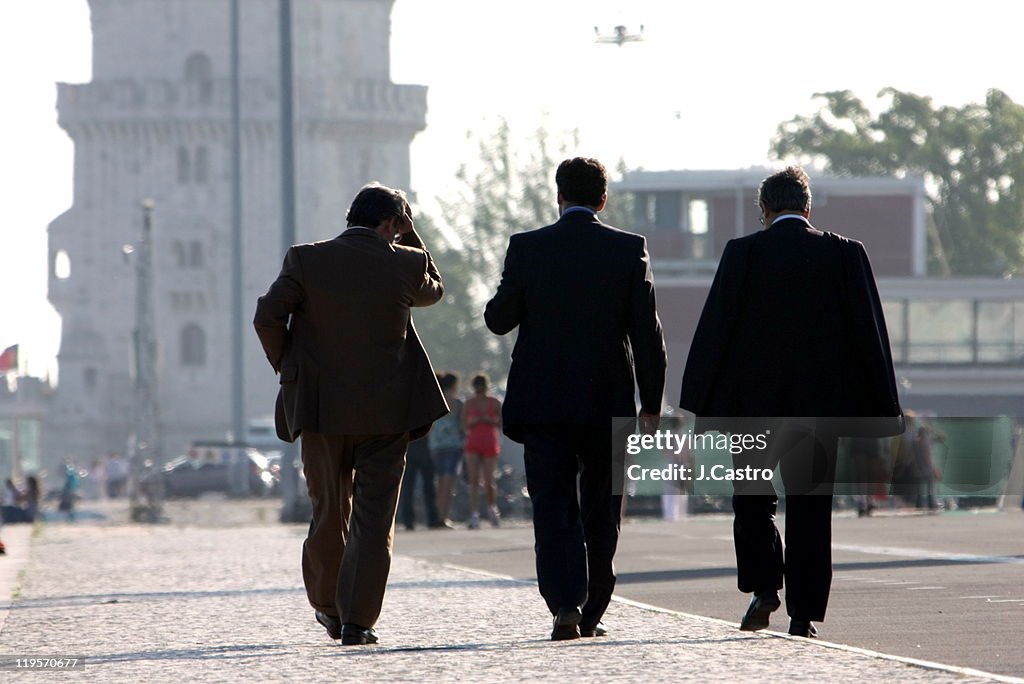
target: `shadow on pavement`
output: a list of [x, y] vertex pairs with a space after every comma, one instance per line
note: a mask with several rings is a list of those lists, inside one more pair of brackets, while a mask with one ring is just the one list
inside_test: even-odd
[[[736, 572], [735, 566], [724, 567], [681, 569], [624, 573], [619, 573], [616, 581], [617, 585], [706, 579], [735, 576]], [[833, 571], [861, 571], [887, 569], [896, 569], [966, 565], [1002, 564], [1005, 560], [993, 559], [989, 561], [982, 558], [956, 559], [937, 558], [935, 559], [912, 559], [835, 563], [833, 567]], [[1006, 556], [1000, 558], [1024, 558], [1024, 556]]]
[[300, 587], [291, 588], [242, 589], [236, 590], [147, 592], [95, 594], [61, 596], [33, 599], [21, 599], [10, 606], [10, 610], [20, 610], [59, 607], [89, 605], [117, 604], [151, 600], [201, 599], [210, 598], [250, 596], [261, 596], [290, 593], [304, 594], [304, 589]]

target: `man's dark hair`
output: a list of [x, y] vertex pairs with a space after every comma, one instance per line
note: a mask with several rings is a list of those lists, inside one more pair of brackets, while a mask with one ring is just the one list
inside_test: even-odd
[[608, 182], [606, 168], [597, 160], [592, 158], [577, 157], [563, 161], [559, 166], [556, 173], [556, 186], [564, 201], [574, 204], [595, 207], [601, 204], [603, 198], [607, 191]]
[[486, 388], [490, 385], [490, 377], [485, 373], [481, 372], [472, 377], [471, 385], [475, 388], [482, 386]]
[[458, 384], [459, 380], [459, 375], [454, 372], [446, 372], [439, 375], [439, 380], [440, 388], [444, 391], [455, 388]]
[[801, 212], [810, 211], [812, 198], [809, 177], [803, 169], [797, 166], [790, 166], [768, 176], [761, 183], [758, 190], [758, 205], [763, 204], [769, 212], [776, 213], [787, 210]]
[[347, 225], [375, 228], [383, 222], [393, 217], [402, 217], [408, 205], [407, 197], [403, 191], [385, 186], [375, 181], [364, 186], [358, 193], [352, 202], [346, 216]]

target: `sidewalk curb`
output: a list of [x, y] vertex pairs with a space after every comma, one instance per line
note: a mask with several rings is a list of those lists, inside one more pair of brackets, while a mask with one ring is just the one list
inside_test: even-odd
[[[812, 647], [820, 647], [887, 661], [900, 663], [925, 669], [949, 673], [967, 677], [979, 677], [1006, 684], [1024, 684], [1024, 678], [998, 674], [971, 668], [900, 656], [818, 639], [809, 639], [769, 630], [749, 634], [766, 637], [798, 641]], [[738, 629], [738, 624], [716, 618], [673, 610], [613, 595], [612, 601], [621, 604], [647, 611], [677, 616], [707, 623], [713, 623], [734, 629]], [[494, 579], [498, 579], [524, 585], [536, 586], [536, 582], [517, 578], [461, 565], [444, 563], [443, 567]]]

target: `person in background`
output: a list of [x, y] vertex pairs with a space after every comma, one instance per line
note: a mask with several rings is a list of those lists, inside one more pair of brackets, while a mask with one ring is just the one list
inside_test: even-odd
[[410, 531], [415, 530], [415, 486], [418, 478], [422, 483], [421, 487], [427, 516], [428, 528], [435, 529], [442, 526], [438, 514], [434, 481], [434, 467], [428, 440], [422, 437], [409, 443], [406, 460], [406, 472], [401, 486], [400, 503], [402, 520], [406, 529]]
[[853, 488], [856, 493], [854, 497], [857, 507], [858, 517], [870, 516], [872, 512], [876, 507], [873, 501], [879, 480], [879, 471], [882, 458], [882, 442], [879, 438], [867, 437], [855, 437], [849, 439], [849, 451], [854, 477]]
[[87, 482], [88, 492], [87, 496], [91, 499], [106, 499], [107, 479], [106, 456], [100, 456], [92, 460], [88, 473]]
[[469, 475], [471, 517], [468, 525], [470, 529], [478, 529], [480, 522], [480, 494], [481, 480], [486, 496], [490, 521], [494, 527], [500, 526], [500, 514], [497, 506], [494, 476], [497, 459], [500, 453], [501, 401], [488, 394], [490, 379], [485, 373], [479, 373], [472, 379], [473, 395], [465, 403], [463, 413], [463, 426], [466, 436], [464, 450], [466, 467]]
[[936, 512], [941, 508], [935, 496], [935, 483], [942, 480], [942, 474], [934, 462], [932, 451], [932, 441], [944, 442], [946, 438], [945, 434], [925, 423], [922, 419], [914, 420], [913, 445], [913, 453], [918, 485], [915, 504], [918, 508]]
[[35, 521], [39, 511], [40, 493], [41, 489], [37, 475], [29, 475], [26, 479], [26, 502], [25, 506], [27, 521], [31, 523]]
[[80, 484], [78, 474], [73, 463], [70, 462], [65, 464], [65, 477], [63, 486], [60, 497], [59, 510], [66, 513], [68, 521], [73, 521], [76, 519], [75, 506]]
[[107, 487], [107, 496], [110, 498], [118, 498], [124, 495], [130, 469], [128, 461], [124, 456], [113, 452], [109, 457], [106, 465]]
[[458, 397], [459, 375], [453, 372], [438, 374], [438, 380], [446, 401], [450, 409], [450, 413], [435, 422], [432, 430], [427, 437], [437, 477], [437, 508], [441, 527], [450, 529], [455, 527], [450, 518], [455, 474], [463, 456], [465, 437], [462, 426], [464, 404]]

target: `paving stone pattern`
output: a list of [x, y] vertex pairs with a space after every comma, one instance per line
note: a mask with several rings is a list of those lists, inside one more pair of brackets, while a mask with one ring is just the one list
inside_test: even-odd
[[769, 635], [742, 633], [722, 623], [613, 603], [605, 619], [612, 631], [609, 637], [550, 643], [550, 622], [535, 586], [397, 556], [375, 646], [353, 647], [334, 642], [314, 620], [300, 583], [299, 554], [305, 531], [299, 527], [272, 525], [220, 528], [206, 527], [50, 524], [34, 541], [25, 576], [0, 637], [0, 655], [30, 657], [80, 656], [86, 660], [83, 668], [64, 672], [0, 671], [0, 682], [73, 680], [107, 682], [364, 681], [733, 681], [840, 682], [983, 681]]

